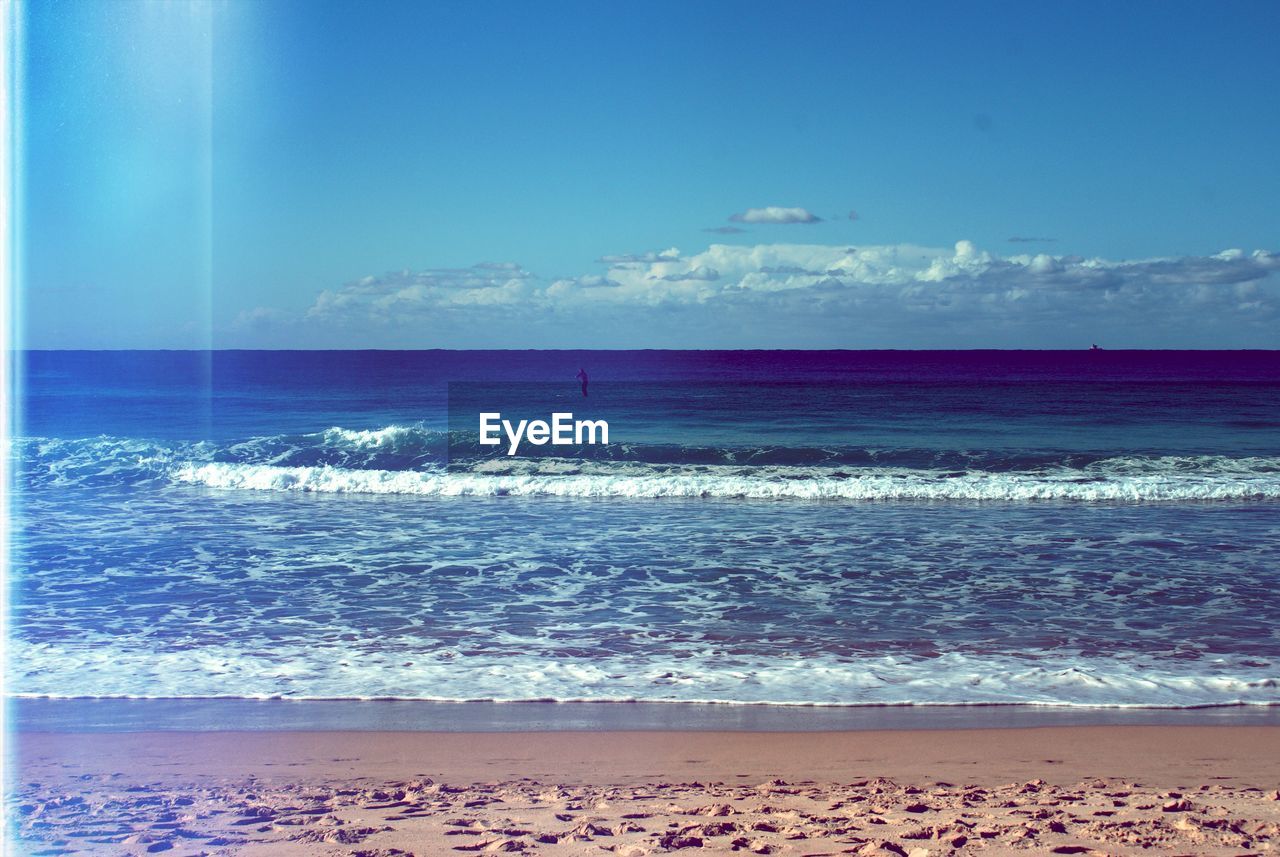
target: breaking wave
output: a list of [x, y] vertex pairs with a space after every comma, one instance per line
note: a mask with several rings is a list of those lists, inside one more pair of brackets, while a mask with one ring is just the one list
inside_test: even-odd
[[16, 680], [21, 696], [129, 698], [208, 697], [310, 699], [402, 699], [439, 701], [684, 702], [793, 705], [1031, 705], [1187, 708], [1228, 705], [1276, 705], [1278, 680], [1273, 668], [1226, 663], [1194, 664], [1182, 669], [1123, 659], [1051, 656], [1031, 660], [1003, 655], [974, 656], [954, 653], [931, 659], [875, 656], [852, 660], [819, 653], [803, 658], [738, 657], [703, 652], [697, 657], [679, 657], [661, 650], [642, 656], [566, 660], [511, 653], [491, 656], [418, 655], [405, 664], [405, 654], [313, 642], [307, 645], [279, 643], [267, 650], [231, 645], [202, 647], [197, 651], [154, 652], [104, 638], [99, 645], [84, 647], [18, 642]]
[[1126, 454], [1109, 456], [1084, 452], [783, 447], [723, 447], [629, 444], [556, 450], [558, 454], [510, 457], [478, 445], [474, 436], [410, 426], [390, 426], [373, 430], [334, 428], [312, 434], [271, 436], [221, 443], [206, 441], [169, 443], [108, 437], [86, 439], [26, 438], [14, 442], [20, 470], [30, 485], [181, 484], [228, 490], [439, 496], [544, 496], [594, 498], [706, 498], [822, 501], [1058, 501], [1099, 502], [1240, 501], [1280, 499], [1280, 458], [1268, 456]]
[[1186, 460], [1138, 462], [1123, 459], [1080, 471], [1062, 468], [1033, 473], [951, 472], [897, 468], [873, 468], [838, 474], [817, 472], [812, 468], [759, 467], [748, 471], [731, 466], [665, 467], [646, 465], [594, 468], [566, 461], [562, 472], [503, 473], [432, 471], [353, 470], [333, 467], [289, 467], [215, 463], [182, 465], [173, 472], [174, 480], [213, 488], [372, 494], [409, 494], [443, 496], [525, 496], [833, 500], [935, 500], [1006, 501], [1057, 500], [1142, 502], [1280, 499], [1280, 474], [1248, 465], [1199, 462], [1188, 469]]

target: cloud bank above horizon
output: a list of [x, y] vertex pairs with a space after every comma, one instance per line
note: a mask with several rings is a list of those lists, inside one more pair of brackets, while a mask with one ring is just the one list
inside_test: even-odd
[[1280, 253], [1231, 249], [1212, 255], [1120, 261], [1043, 253], [997, 255], [962, 239], [949, 249], [904, 244], [867, 246], [778, 243], [750, 245], [713, 244], [690, 256], [674, 248], [601, 257], [604, 272], [546, 279], [511, 262], [482, 262], [468, 268], [405, 270], [364, 278], [321, 292], [303, 312], [261, 306], [239, 314], [226, 337], [244, 347], [684, 347], [689, 348], [1080, 347], [1096, 341], [1113, 347], [1280, 347]]

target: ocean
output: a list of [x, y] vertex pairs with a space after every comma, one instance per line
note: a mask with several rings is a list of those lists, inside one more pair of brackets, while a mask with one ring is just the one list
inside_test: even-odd
[[[16, 470], [8, 693], [21, 697], [624, 701], [843, 706], [990, 705], [1190, 707], [1280, 704], [1280, 352], [229, 351], [225, 352], [29, 352], [22, 356], [18, 425], [9, 452]], [[521, 447], [519, 456], [477, 443], [478, 412], [545, 420], [555, 411], [609, 422], [609, 445]], [[580, 393], [577, 371], [589, 373], [589, 396]]]

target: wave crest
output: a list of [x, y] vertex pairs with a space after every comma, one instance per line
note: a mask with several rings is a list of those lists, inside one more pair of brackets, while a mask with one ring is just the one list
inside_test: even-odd
[[708, 498], [778, 500], [909, 501], [1034, 501], [1045, 500], [1134, 502], [1280, 499], [1280, 476], [1272, 459], [1241, 459], [1168, 457], [1148, 460], [1122, 458], [1098, 463], [1084, 469], [1057, 468], [1034, 472], [941, 471], [900, 468], [868, 468], [852, 471], [797, 467], [669, 466], [616, 463], [605, 464], [568, 460], [509, 463], [485, 462], [465, 468], [418, 471], [354, 470], [332, 467], [287, 467], [217, 463], [186, 464], [173, 471], [174, 480], [213, 488], [338, 493], [440, 496], [544, 496], [590, 498]]
[[1232, 663], [1181, 666], [1129, 659], [1063, 655], [1034, 660], [995, 654], [981, 656], [953, 653], [926, 660], [885, 655], [851, 659], [822, 654], [801, 658], [748, 658], [709, 651], [691, 659], [657, 651], [640, 657], [606, 656], [591, 660], [549, 659], [542, 654], [444, 656], [440, 653], [415, 652], [406, 665], [406, 654], [353, 643], [278, 641], [265, 648], [219, 644], [157, 652], [96, 633], [83, 645], [15, 640], [15, 670], [9, 691], [16, 696], [150, 698], [217, 697], [309, 699], [409, 699], [443, 701], [625, 701], [797, 705], [974, 705], [991, 704], [1188, 707], [1224, 705], [1277, 705], [1274, 671]]
[[375, 429], [331, 428], [311, 434], [263, 436], [234, 442], [165, 442], [107, 437], [83, 439], [27, 438], [15, 440], [11, 451], [28, 486], [79, 486], [185, 484], [219, 489], [426, 496], [524, 496], [873, 501], [1068, 501], [1093, 502], [1235, 501], [1280, 499], [1280, 457], [1248, 457], [1135, 454], [1106, 456], [1086, 452], [775, 447], [711, 447], [621, 443], [584, 449], [584, 456], [563, 457], [563, 447], [537, 456], [508, 457], [476, 444], [474, 435], [439, 431], [420, 426], [393, 425]]

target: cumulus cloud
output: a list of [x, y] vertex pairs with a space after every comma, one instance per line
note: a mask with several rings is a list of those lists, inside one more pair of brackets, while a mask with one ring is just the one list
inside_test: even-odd
[[595, 261], [609, 264], [648, 263], [679, 260], [679, 251], [675, 248], [670, 248], [662, 251], [653, 251], [637, 254], [606, 255]]
[[388, 320], [421, 311], [424, 307], [441, 308], [478, 308], [517, 304], [534, 293], [533, 275], [516, 264], [485, 262], [464, 269], [439, 268], [415, 272], [407, 270], [368, 277], [348, 283], [337, 289], [322, 291], [305, 314], [310, 319], [340, 318], [351, 312], [362, 313], [374, 319]]
[[757, 224], [776, 224], [809, 223], [819, 222], [823, 219], [800, 207], [787, 207], [769, 206], [761, 208], [748, 208], [744, 212], [736, 213], [730, 216], [730, 221]]
[[692, 270], [658, 276], [655, 275], [655, 278], [673, 282], [693, 280], [712, 281], [720, 279], [720, 273], [713, 268], [705, 267], [697, 267]]
[[782, 275], [795, 274], [816, 276], [825, 272], [813, 271], [794, 265], [787, 265], [775, 266], [769, 265], [760, 268], [760, 273], [773, 275], [775, 274]]
[[397, 272], [357, 280], [320, 293], [303, 317], [261, 307], [241, 314], [238, 324], [249, 332], [274, 324], [285, 331], [316, 323], [337, 336], [351, 330], [382, 343], [449, 344], [453, 347], [521, 346], [647, 347], [1060, 347], [1078, 340], [1156, 347], [1280, 347], [1280, 254], [1232, 249], [1213, 255], [1116, 261], [1101, 258], [1041, 253], [1001, 255], [961, 240], [949, 248], [901, 244], [857, 247], [813, 244], [712, 245], [688, 256], [673, 248], [657, 252], [603, 257], [607, 271], [546, 281], [513, 263], [483, 263], [471, 268]]

